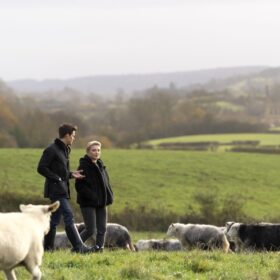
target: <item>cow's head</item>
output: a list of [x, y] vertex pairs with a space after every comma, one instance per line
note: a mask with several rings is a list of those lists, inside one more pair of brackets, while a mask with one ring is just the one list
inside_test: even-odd
[[54, 212], [59, 208], [60, 204], [60, 202], [58, 201], [55, 202], [49, 205], [39, 205], [27, 204], [29, 205], [20, 204], [20, 206], [19, 207], [21, 212], [28, 213], [50, 213]]
[[19, 207], [21, 211], [21, 212], [26, 213], [33, 216], [35, 218], [42, 223], [43, 227], [42, 228], [44, 232], [44, 234], [47, 234], [50, 228], [50, 219], [51, 213], [56, 211], [59, 207], [61, 202], [57, 201], [49, 205], [35, 205], [29, 204], [27, 205], [21, 204]]

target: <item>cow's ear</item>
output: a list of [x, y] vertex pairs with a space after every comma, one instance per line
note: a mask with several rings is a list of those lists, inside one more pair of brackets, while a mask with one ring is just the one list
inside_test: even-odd
[[23, 212], [25, 211], [26, 207], [26, 205], [22, 204], [20, 204], [19, 207], [20, 211]]
[[57, 201], [48, 206], [48, 212], [54, 212], [59, 208], [60, 204], [60, 203], [61, 202]]

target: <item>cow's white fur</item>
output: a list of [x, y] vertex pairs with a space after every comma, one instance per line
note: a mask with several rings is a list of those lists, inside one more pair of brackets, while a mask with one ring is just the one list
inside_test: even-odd
[[169, 227], [167, 233], [168, 236], [173, 236], [177, 238], [181, 241], [182, 245], [188, 249], [190, 249], [193, 247], [206, 247], [210, 249], [216, 248], [220, 248], [227, 252], [229, 251], [229, 243], [224, 233], [224, 230], [218, 227], [212, 225], [190, 224], [173, 223]]
[[20, 205], [21, 212], [4, 213], [0, 213], [0, 270], [4, 271], [8, 280], [16, 280], [16, 276], [14, 270], [15, 267], [19, 265], [24, 265], [28, 271], [32, 274], [32, 279], [37, 280], [41, 279], [41, 272], [39, 267], [41, 264], [44, 251], [43, 246], [43, 241], [44, 235], [48, 233], [50, 224], [50, 213], [56, 211], [59, 206], [59, 202], [56, 202], [50, 205]]

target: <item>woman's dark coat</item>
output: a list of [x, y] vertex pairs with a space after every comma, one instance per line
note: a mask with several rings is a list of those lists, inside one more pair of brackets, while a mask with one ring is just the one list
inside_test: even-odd
[[104, 207], [107, 205], [112, 204], [113, 200], [113, 193], [109, 181], [109, 177], [105, 167], [102, 160], [98, 159], [96, 163], [92, 162], [92, 160], [86, 155], [80, 159], [80, 164], [77, 170], [83, 170], [83, 175], [85, 175], [85, 178], [76, 180], [75, 186], [77, 193], [77, 203], [80, 204], [80, 207]]

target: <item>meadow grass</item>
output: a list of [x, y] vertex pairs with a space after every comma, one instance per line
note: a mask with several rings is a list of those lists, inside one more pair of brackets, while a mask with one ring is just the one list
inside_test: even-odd
[[[278, 146], [280, 145], [280, 133], [240, 133], [232, 134], [214, 134], [196, 135], [182, 136], [178, 137], [164, 138], [147, 141], [147, 143], [155, 146], [161, 143], [179, 142], [180, 143], [185, 142], [183, 143], [196, 142], [218, 142], [221, 144], [225, 144], [229, 143], [233, 141], [260, 141], [260, 145], [265, 146], [267, 145]], [[230, 147], [230, 145], [227, 146]]]
[[[114, 251], [106, 251], [102, 254], [96, 254], [84, 255], [74, 254], [69, 251], [62, 250], [52, 253], [47, 252], [44, 256], [42, 265], [43, 279], [66, 280], [96, 280], [136, 279], [147, 280], [155, 279], [158, 280], [181, 279], [208, 279], [241, 280], [246, 279], [251, 280], [262, 279], [275, 280], [280, 278], [280, 257], [279, 253], [256, 253], [225, 254], [220, 251], [214, 251], [210, 252], [194, 250], [195, 251], [167, 252], [146, 251], [144, 252], [130, 252], [122, 250]], [[16, 271], [19, 279], [30, 279], [30, 275], [26, 272], [24, 268], [17, 268]], [[4, 279], [0, 273], [0, 280]]]
[[[128, 206], [132, 208], [142, 206], [148, 209], [158, 209], [162, 213], [171, 211], [180, 215], [188, 212], [190, 208], [199, 212], [199, 206], [193, 196], [199, 194], [211, 194], [217, 197], [217, 203], [222, 204], [225, 199], [243, 202], [241, 206], [247, 215], [256, 219], [261, 220], [272, 218], [279, 218], [280, 208], [279, 198], [280, 194], [280, 156], [276, 155], [237, 153], [222, 153], [183, 151], [137, 150], [123, 150], [113, 149], [103, 151], [102, 157], [108, 169], [115, 196], [115, 202], [109, 208], [110, 213], [118, 213], [122, 211]], [[42, 200], [44, 178], [36, 172], [37, 163], [42, 153], [42, 149], [0, 149], [0, 207], [5, 210], [17, 209], [17, 203]], [[84, 150], [74, 149], [71, 155], [71, 167], [75, 170], [79, 158], [84, 154]], [[71, 187], [72, 195], [72, 204], [77, 210], [76, 199], [76, 194], [72, 183]]]
[[[157, 209], [162, 213], [169, 210], [179, 214], [186, 213], [190, 207], [199, 211], [199, 206], [194, 198], [195, 194], [214, 194], [220, 203], [226, 198], [238, 203], [240, 199], [244, 202], [243, 207], [246, 214], [260, 220], [265, 220], [272, 217], [279, 217], [280, 177], [279, 173], [280, 156], [261, 154], [197, 152], [183, 151], [136, 150], [116, 150], [104, 150], [102, 157], [108, 169], [115, 194], [115, 201], [109, 211], [115, 213], [122, 211], [128, 205], [132, 207], [143, 206], [153, 209]], [[247, 279], [251, 280], [262, 279], [280, 280], [280, 253], [253, 253], [225, 254], [219, 251], [209, 252], [196, 250], [188, 252], [140, 252], [136, 253], [120, 250], [110, 252], [106, 250], [103, 254], [82, 255], [72, 254], [69, 250], [50, 253], [45, 253], [42, 266], [43, 279], [67, 280], [78, 279], [82, 280], [97, 279], [156, 279], [160, 280], [175, 279]], [[42, 198], [44, 178], [36, 173], [37, 164], [43, 149], [0, 149], [0, 207], [5, 208], [11, 203], [12, 209], [17, 209], [19, 202], [35, 202]], [[132, 232], [133, 243], [140, 239], [165, 238], [164, 232]], [[79, 157], [85, 154], [83, 150], [74, 149], [71, 155], [71, 163], [72, 169], [76, 168]], [[30, 279], [30, 275], [22, 268], [17, 268], [18, 279]], [[72, 203], [76, 210], [75, 195], [72, 183]], [[0, 280], [5, 278], [0, 272]]]

